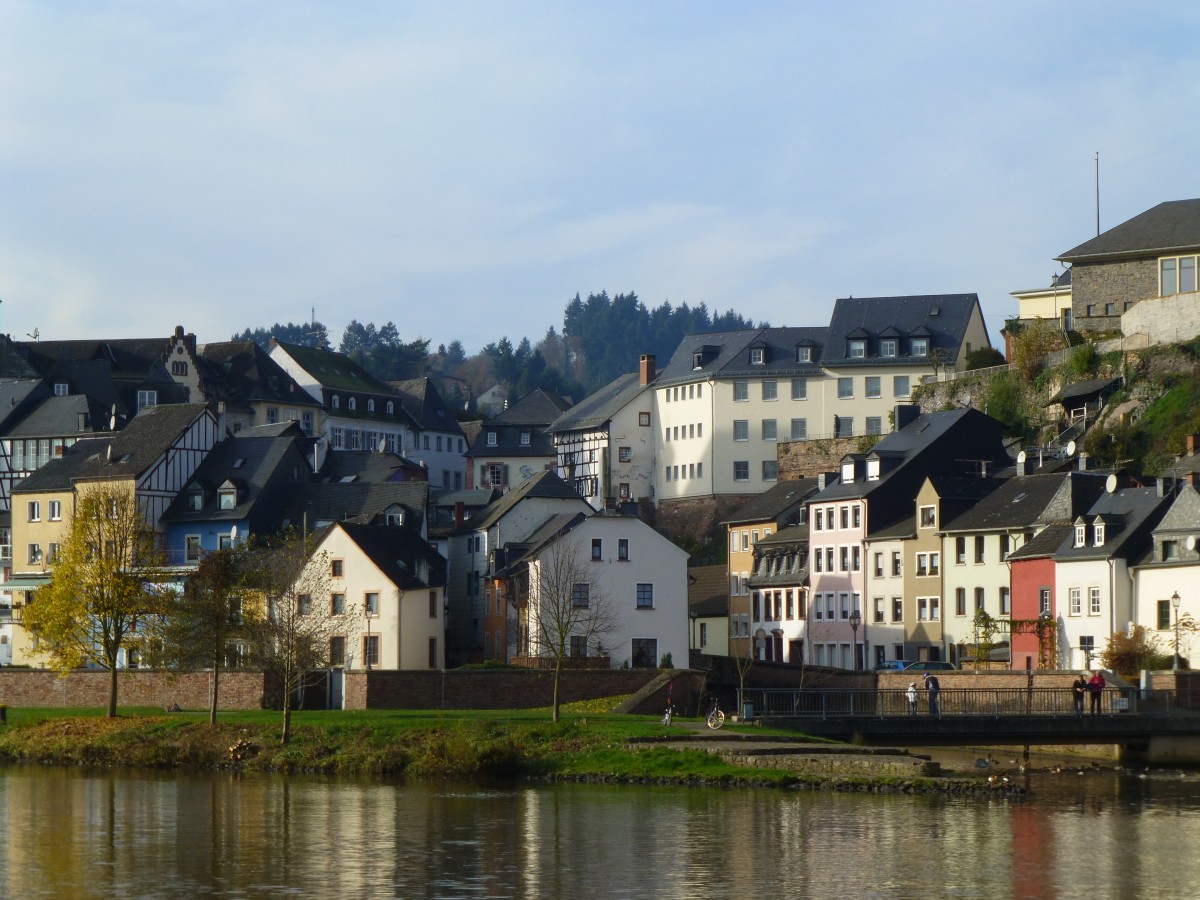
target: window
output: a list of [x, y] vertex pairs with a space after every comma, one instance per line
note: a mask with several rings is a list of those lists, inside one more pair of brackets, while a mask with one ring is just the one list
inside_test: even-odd
[[866, 353], [866, 340], [850, 340], [848, 343], [848, 357], [858, 359], [864, 358]]
[[1010, 588], [1006, 586], [1001, 586], [999, 590], [1000, 608], [1000, 615], [1005, 616], [1011, 615], [1011, 597]]
[[48, 502], [48, 512], [50, 521], [61, 521], [62, 517], [62, 505], [60, 500], [52, 500]]
[[69, 396], [69, 384], [61, 382], [56, 382], [54, 385], [54, 392], [55, 396]]
[[926, 621], [929, 619], [928, 608], [928, 602], [927, 598], [917, 598], [917, 617], [918, 621]]
[[749, 461], [735, 461], [733, 464], [733, 477], [734, 481], [740, 481], [744, 482], [749, 480]]
[[572, 590], [571, 600], [573, 608], [585, 609], [590, 607], [590, 583], [573, 583]]
[[297, 598], [297, 614], [301, 616], [311, 615], [312, 611], [312, 606], [311, 595], [307, 594], [300, 594]]
[[898, 398], [909, 397], [911, 393], [910, 384], [910, 376], [904, 375], [893, 376], [893, 396]]
[[918, 577], [929, 576], [937, 576], [939, 573], [940, 554], [936, 552], [916, 553], [916, 574]]
[[363, 638], [363, 651], [364, 663], [367, 668], [374, 666], [378, 668], [380, 660], [380, 637], [377, 635], [370, 635]]
[[928, 338], [922, 337], [911, 338], [910, 349], [911, 355], [917, 357], [923, 357], [928, 355], [929, 345]]
[[984, 536], [980, 535], [975, 537], [974, 542], [974, 547], [975, 551], [974, 555], [976, 564], [983, 564], [985, 561], [985, 541]]
[[762, 365], [765, 361], [765, 348], [750, 348], [749, 361], [751, 365]]
[[602, 560], [603, 556], [603, 543], [601, 538], [593, 538], [591, 541], [591, 559], [594, 561]]
[[882, 417], [867, 417], [866, 420], [865, 433], [868, 435], [882, 435]]
[[1077, 587], [1069, 588], [1069, 615], [1077, 616], [1081, 615], [1081, 589]]
[[28, 516], [27, 517], [28, 521], [33, 522], [41, 521], [40, 510], [40, 501], [29, 501], [27, 505]]
[[790, 434], [792, 440], [806, 440], [806, 419], [802, 418], [792, 418]]
[[894, 576], [898, 576], [902, 575], [902, 555], [900, 551], [893, 551], [892, 556], [891, 574]]
[[652, 609], [654, 605], [653, 600], [653, 584], [649, 583], [638, 583], [636, 586], [636, 607], [639, 609]]
[[340, 559], [333, 559], [331, 562], [331, 577], [338, 578], [343, 577], [344, 573], [344, 561]]
[[854, 437], [854, 421], [853, 417], [845, 416], [835, 416], [835, 436], [839, 438]]
[[237, 493], [236, 489], [228, 488], [230, 489], [222, 489], [218, 492], [219, 504], [219, 509], [224, 510], [232, 510], [236, 508]]
[[646, 427], [650, 426], [651, 423], [650, 412], [639, 412], [639, 426]]
[[940, 621], [940, 597], [929, 597], [930, 613], [930, 617], [931, 621]]
[[966, 562], [966, 537], [955, 537], [955, 563], [958, 565], [964, 565]]
[[1086, 541], [1086, 525], [1082, 524], [1077, 524], [1075, 528], [1074, 545], [1076, 548], [1085, 546]]
[[587, 635], [570, 635], [570, 656], [573, 658], [585, 658], [587, 655]]
[[331, 615], [343, 615], [345, 612], [345, 593], [331, 593], [330, 607]]
[[881, 398], [881, 380], [880, 376], [867, 376], [865, 379], [865, 393], [867, 398]]
[[774, 380], [769, 380], [761, 382], [762, 401], [776, 401], [778, 398], [778, 383]]
[[1089, 587], [1089, 615], [1099, 615], [1101, 612], [1101, 589], [1097, 586]]
[[873, 573], [874, 577], [879, 578], [883, 577], [883, 554], [880, 552], [875, 552], [873, 558]]
[[364, 601], [365, 615], [372, 616], [378, 615], [379, 611], [379, 594], [376, 592], [367, 592], [364, 596]]
[[840, 571], [850, 571], [849, 554], [849, 548], [845, 546], [839, 547], [840, 567]]
[[925, 528], [932, 528], [936, 526], [936, 506], [928, 505], [930, 506], [921, 506], [919, 510], [919, 515], [920, 527]]
[[487, 446], [497, 446], [498, 442], [498, 437], [497, 432], [493, 431], [488, 431], [486, 440]]
[[734, 420], [733, 425], [733, 439], [736, 441], [748, 441], [748, 420]]
[[329, 647], [329, 663], [331, 667], [341, 667], [345, 665], [345, 636], [335, 636], [330, 638]]
[[275, 407], [268, 407], [266, 410], [266, 424], [277, 424], [279, 421], [279, 410]]
[[48, 543], [47, 554], [47, 565], [53, 565], [58, 562], [60, 555], [61, 547], [60, 543], [54, 542]]
[[748, 386], [748, 381], [733, 381], [733, 401], [740, 402], [748, 401], [749, 397]]
[[985, 589], [982, 587], [977, 587], [974, 589], [975, 605], [975, 611], [983, 610], [985, 607]]
[[157, 390], [139, 390], [137, 394], [137, 408], [139, 412], [143, 409], [157, 405]]
[[903, 621], [903, 599], [900, 597], [892, 597], [892, 623], [898, 623]]
[[776, 460], [764, 460], [762, 463], [762, 479], [765, 481], [776, 481], [778, 477], [778, 466]]
[[958, 587], [955, 593], [955, 615], [962, 617], [966, 615], [966, 588]]
[[496, 487], [503, 487], [505, 482], [505, 468], [504, 464], [495, 463], [487, 465], [487, 482], [489, 486]]
[[740, 593], [740, 577], [736, 572], [730, 575], [730, 596], [738, 596]]
[[853, 398], [853, 377], [839, 377], [837, 380], [838, 399], [849, 399]]
[[743, 552], [749, 551], [750, 547], [750, 540], [748, 531], [742, 531], [741, 534], [742, 542], [742, 546], [741, 548]]
[[619, 447], [618, 454], [619, 462], [626, 463], [630, 462], [632, 459], [632, 449], [629, 447]]
[[885, 357], [897, 357], [898, 343], [896, 339], [892, 338], [880, 339], [880, 356]]
[[1179, 555], [1178, 546], [1178, 541], [1174, 540], [1163, 540], [1161, 546], [1161, 559], [1165, 561], [1177, 559]]
[[775, 419], [763, 419], [761, 422], [761, 438], [765, 441], [777, 441], [777, 423]]
[[1094, 526], [1094, 546], [1099, 547], [1104, 546], [1105, 536], [1105, 525], [1101, 522], [1096, 522]]
[[623, 561], [629, 561], [629, 543], [628, 539], [618, 539], [618, 560]]
[[1047, 586], [1039, 589], [1039, 615], [1048, 615], [1051, 610], [1051, 591]]
[[331, 408], [335, 410], [340, 409], [340, 395], [334, 394], [331, 398]]
[[520, 434], [520, 442], [521, 446], [529, 446], [531, 443], [531, 431], [522, 431]]
[[1160, 296], [1167, 296], [1177, 293], [1189, 293], [1197, 290], [1197, 260], [1195, 256], [1160, 259]]
[[1159, 600], [1157, 603], [1157, 629], [1163, 631], [1171, 629], [1171, 600]]
[[201, 539], [200, 535], [187, 535], [185, 538], [185, 559], [189, 562], [196, 562], [200, 560], [201, 556]]
[[796, 351], [796, 362], [807, 363], [812, 361], [812, 347], [807, 345], [803, 346], [797, 346]]
[[651, 638], [632, 638], [632, 666], [638, 668], [655, 668], [659, 665], [657, 639]]
[[191, 491], [186, 496], [186, 508], [190, 511], [200, 511], [203, 506], [203, 491]]

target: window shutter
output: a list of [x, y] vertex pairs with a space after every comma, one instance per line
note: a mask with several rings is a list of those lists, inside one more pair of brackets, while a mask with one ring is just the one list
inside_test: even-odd
[[507, 487], [510, 483], [509, 476], [509, 467], [507, 464], [503, 464], [502, 470], [503, 486]]

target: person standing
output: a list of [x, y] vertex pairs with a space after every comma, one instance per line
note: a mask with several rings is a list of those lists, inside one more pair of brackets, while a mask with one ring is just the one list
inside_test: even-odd
[[1089, 690], [1089, 684], [1081, 672], [1075, 681], [1072, 685], [1072, 695], [1075, 717], [1082, 717], [1084, 709], [1084, 699], [1085, 695]]
[[932, 716], [940, 716], [939, 698], [940, 690], [940, 684], [938, 678], [927, 671], [924, 676], [925, 687], [928, 692], [929, 702], [929, 714]]
[[910, 715], [916, 714], [917, 709], [917, 699], [918, 699], [916, 683], [911, 681], [906, 692], [906, 697]]
[[1091, 700], [1090, 707], [1090, 714], [1095, 715], [1100, 715], [1102, 699], [1102, 695], [1106, 685], [1103, 674], [1100, 670], [1096, 670], [1088, 683]]

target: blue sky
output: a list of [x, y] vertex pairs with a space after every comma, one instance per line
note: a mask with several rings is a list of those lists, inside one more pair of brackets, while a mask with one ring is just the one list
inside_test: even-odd
[[1196, 196], [1200, 83], [1200, 7], [1191, 4], [1065, 3], [549, 3], [59, 2], [0, 2], [0, 331], [49, 339], [166, 335], [179, 323], [205, 341], [224, 340], [239, 329], [318, 317], [337, 341], [348, 321], [395, 322], [403, 339], [462, 340], [469, 353], [502, 336], [540, 338], [575, 293], [635, 291], [647, 305], [701, 303], [779, 325], [824, 325], [836, 297], [978, 291], [993, 340], [1016, 305], [1008, 292], [1048, 284], [1058, 255], [1095, 234], [1094, 155], [1100, 151], [1100, 224], [1104, 230], [1162, 201]]

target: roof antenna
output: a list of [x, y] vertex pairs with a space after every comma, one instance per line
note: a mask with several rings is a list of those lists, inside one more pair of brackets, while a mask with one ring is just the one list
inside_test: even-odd
[[1100, 204], [1099, 181], [1099, 151], [1095, 152], [1095, 188], [1096, 210], [1096, 231], [1098, 237], [1100, 233]]
[[27, 333], [27, 337], [32, 338], [35, 342], [40, 340], [40, 332], [36, 325], [34, 329], [31, 333]]

